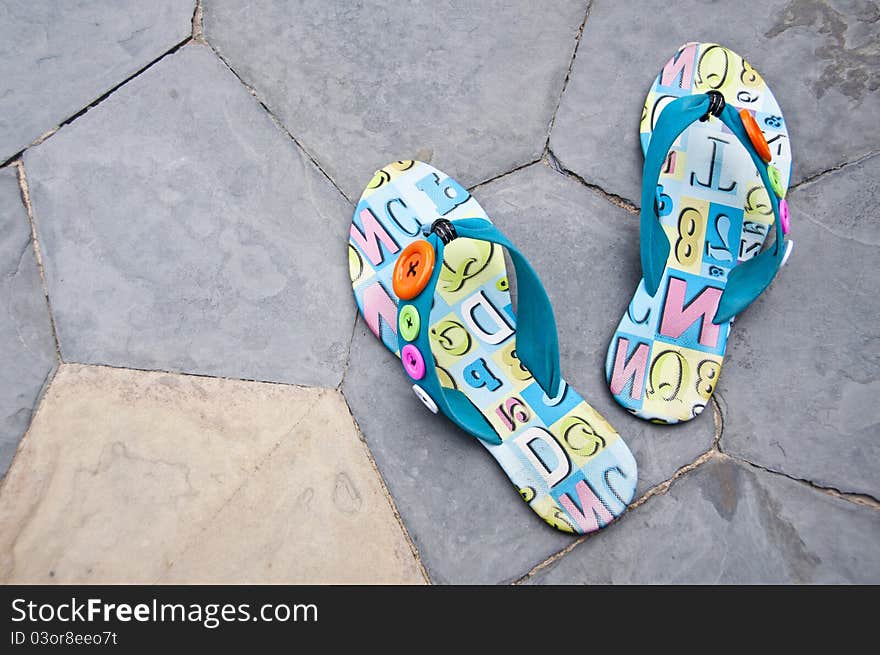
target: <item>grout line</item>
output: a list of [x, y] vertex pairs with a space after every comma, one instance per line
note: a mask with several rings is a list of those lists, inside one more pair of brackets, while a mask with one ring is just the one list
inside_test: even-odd
[[850, 166], [857, 165], [879, 154], [880, 150], [875, 150], [862, 155], [851, 161], [844, 162], [840, 164], [821, 171], [791, 186], [790, 190], [798, 189], [804, 186], [808, 186], [826, 176], [832, 174]]
[[204, 36], [203, 25], [203, 9], [202, 0], [196, 0], [196, 3], [192, 18], [192, 33], [191, 38], [193, 42], [201, 44], [208, 44]]
[[337, 390], [341, 392], [349, 369], [352, 345], [355, 337], [360, 313], [358, 309], [355, 313], [352, 329], [342, 374], [340, 381], [336, 388]]
[[[550, 148], [548, 142], [544, 154], [540, 159], [521, 165], [478, 183], [469, 189], [470, 192], [541, 161], [542, 161], [555, 171], [578, 182], [609, 202], [633, 214], [640, 214], [640, 208], [631, 200], [607, 191], [597, 184], [589, 182], [573, 170], [567, 168], [557, 157]], [[855, 159], [824, 170], [790, 187], [789, 191], [793, 191], [809, 185], [829, 175], [859, 164], [880, 154], [880, 149], [861, 155]]]
[[20, 151], [16, 153], [0, 165], [1, 168], [22, 157], [26, 150], [42, 143], [66, 126], [70, 124], [83, 115], [106, 100], [112, 94], [120, 88], [139, 76], [154, 65], [166, 57], [173, 54], [192, 41], [192, 37], [188, 35], [185, 39], [151, 61], [131, 75], [115, 85], [96, 99], [86, 106], [62, 121], [59, 125], [46, 132]]
[[575, 43], [564, 80], [555, 106], [548, 125], [544, 148], [545, 155], [549, 152], [550, 146], [550, 139], [553, 128], [555, 124], [556, 117], [566, 90], [570, 80], [573, 68], [586, 24], [591, 12], [592, 6], [592, 0], [588, 0], [583, 19], [580, 24], [575, 39]]
[[[617, 519], [615, 523], [625, 520], [631, 513], [656, 495], [664, 495], [678, 479], [692, 471], [711, 459], [722, 455], [713, 447], [698, 457], [692, 462], [681, 467], [668, 479], [647, 490], [644, 494], [629, 505], [624, 515]], [[570, 553], [576, 547], [590, 538], [602, 533], [604, 529], [580, 537], [575, 540], [559, 551], [551, 555], [543, 561], [536, 565], [520, 578], [516, 580], [513, 584], [517, 585], [521, 584], [536, 574]]]
[[780, 476], [809, 487], [814, 490], [861, 506], [868, 507], [875, 510], [880, 510], [880, 501], [869, 494], [853, 492], [844, 492], [833, 487], [820, 485], [812, 481], [794, 476], [781, 471], [766, 467], [739, 456], [737, 456], [722, 452], [722, 456], [770, 474]]
[[526, 163], [517, 166], [504, 172], [488, 178], [475, 184], [467, 189], [471, 193], [484, 186], [497, 181], [505, 177], [541, 162], [542, 158], [539, 157]]
[[34, 214], [30, 196], [28, 183], [23, 161], [19, 159], [15, 163], [17, 170], [19, 187], [22, 201], [25, 207], [31, 234], [31, 240], [38, 269], [42, 289], [49, 318], [55, 349], [57, 362], [63, 362], [57, 328], [49, 297], [49, 292], [45, 274], [40, 244], [38, 240]]
[[401, 516], [395, 501], [373, 456], [372, 452], [366, 439], [352, 410], [344, 393], [339, 391], [345, 403], [352, 421], [356, 429], [358, 436], [363, 444], [369, 461], [375, 472], [380, 482], [381, 487], [402, 530], [406, 540], [409, 545], [418, 567], [427, 584], [433, 584], [425, 566], [421, 558], [419, 550], [412, 538]]
[[274, 123], [287, 137], [293, 141], [300, 150], [343, 197], [352, 205], [357, 205], [343, 190], [322, 166], [317, 159], [304, 145], [299, 139], [297, 139], [278, 117], [273, 112], [257, 92], [255, 88], [248, 84], [221, 54], [217, 50], [210, 42], [204, 41], [207, 45], [218, 58], [232, 73], [238, 80], [258, 102]]
[[715, 394], [713, 392], [710, 402], [712, 406], [715, 431], [712, 448], [721, 452], [721, 440], [723, 432], [723, 412], [720, 405], [716, 399]]
[[561, 174], [577, 181], [589, 189], [609, 202], [633, 214], [639, 214], [640, 210], [633, 202], [621, 196], [606, 191], [601, 187], [595, 184], [588, 182], [582, 177], [573, 171], [565, 167], [552, 151], [548, 147], [545, 157], [550, 167]]
[[299, 389], [334, 389], [333, 387], [320, 384], [291, 383], [253, 378], [235, 377], [189, 372], [159, 368], [146, 368], [131, 366], [116, 365], [104, 363], [92, 363], [72, 361], [63, 361], [64, 364], [98, 368], [105, 368], [115, 370], [174, 375], [197, 378], [235, 382], [243, 382], [261, 384], [274, 385]]
[[[723, 431], [723, 412], [713, 393], [712, 401], [715, 434], [711, 448], [692, 462], [678, 469], [673, 476], [649, 489], [629, 506], [626, 513], [619, 520], [623, 520], [633, 511], [655, 496], [665, 494], [678, 479], [713, 458], [728, 459], [757, 469], [769, 474], [781, 476], [797, 482], [814, 490], [855, 504], [880, 511], [880, 501], [869, 494], [843, 492], [835, 488], [820, 485], [811, 481], [793, 476], [755, 463], [741, 457], [731, 455], [721, 450], [720, 442]], [[602, 531], [598, 531], [580, 537], [561, 550], [553, 554], [535, 566], [512, 584], [520, 584], [565, 556], [577, 546]]]
[[[869, 494], [857, 492], [844, 492], [834, 487], [822, 485], [807, 479], [788, 474], [783, 471], [770, 468], [749, 460], [742, 456], [729, 453], [723, 449], [721, 442], [722, 431], [717, 431], [714, 446], [720, 454], [733, 460], [774, 475], [778, 475], [808, 486], [817, 491], [863, 506], [880, 509], [880, 500]], [[720, 421], [723, 431], [723, 411], [722, 407], [723, 397], [716, 391], [711, 399], [718, 417], [716, 427]]]
[[56, 131], [71, 123], [106, 100], [112, 94], [120, 88], [128, 83], [165, 58], [174, 54], [193, 40], [190, 35], [156, 58], [119, 83], [112, 87], [106, 92], [91, 103], [59, 124]]

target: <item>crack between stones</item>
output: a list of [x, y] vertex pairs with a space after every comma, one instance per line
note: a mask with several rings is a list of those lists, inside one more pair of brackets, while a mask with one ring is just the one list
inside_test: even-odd
[[518, 166], [479, 182], [468, 188], [468, 192], [473, 192], [484, 186], [494, 182], [539, 163], [542, 162], [542, 158], [540, 157]]
[[[713, 446], [690, 463], [681, 467], [669, 478], [649, 489], [629, 505], [625, 514], [614, 522], [617, 523], [625, 521], [629, 515], [655, 496], [664, 495], [676, 481], [698, 468], [706, 462], [713, 458], [724, 457], [724, 455]], [[570, 553], [579, 545], [590, 539], [599, 536], [604, 530], [600, 530], [578, 538], [559, 551], [553, 554], [535, 566], [520, 578], [512, 583], [519, 586], [542, 570], [550, 566]]]
[[[728, 454], [722, 450], [721, 441], [723, 430], [723, 412], [714, 395], [711, 399], [715, 429], [712, 446], [692, 462], [681, 467], [669, 478], [649, 489], [630, 505], [624, 515], [618, 521], [622, 522], [635, 510], [655, 496], [664, 495], [676, 481], [713, 458], [728, 459], [751, 467], [772, 475], [778, 475], [830, 496], [876, 510], [880, 510], [880, 501], [869, 494], [843, 492], [835, 488], [826, 486], [757, 464], [745, 458]], [[559, 551], [553, 554], [529, 570], [525, 575], [513, 582], [514, 585], [522, 584], [542, 570], [550, 566], [570, 553], [579, 545], [601, 533], [602, 530], [580, 537]]]
[[714, 393], [710, 399], [712, 407], [715, 430], [712, 446], [712, 448], [721, 452], [721, 440], [723, 432], [723, 412], [720, 405], [717, 400]]
[[854, 160], [848, 161], [821, 171], [807, 178], [792, 186], [790, 190], [791, 191], [810, 185], [829, 175], [837, 172], [849, 167], [857, 165], [875, 156], [880, 155], [880, 150], [874, 150], [858, 157]]
[[629, 200], [619, 195], [608, 192], [598, 185], [589, 182], [572, 170], [565, 167], [563, 163], [556, 157], [552, 150], [548, 148], [546, 153], [545, 158], [551, 168], [557, 172], [578, 182], [609, 202], [633, 214], [639, 214], [639, 208]]
[[205, 39], [205, 43], [218, 58], [257, 101], [279, 130], [288, 137], [342, 196], [352, 205], [357, 205], [343, 190], [329, 174], [310, 151], [292, 133], [268, 106], [264, 100], [260, 97], [255, 88], [248, 84], [212, 44]]
[[[732, 460], [752, 467], [773, 475], [777, 475], [802, 484], [822, 493], [851, 502], [858, 505], [869, 507], [876, 510], [880, 510], [880, 499], [866, 493], [842, 491], [834, 487], [822, 485], [810, 480], [792, 475], [785, 472], [767, 467], [752, 461], [740, 455], [733, 455], [724, 450], [721, 441], [723, 429], [723, 420], [716, 434], [716, 440], [713, 447], [722, 455]], [[715, 399], [721, 395], [716, 392], [712, 397], [713, 409], [721, 421], [723, 414], [720, 403]]]
[[52, 128], [21, 150], [13, 155], [0, 165], [1, 168], [21, 158], [28, 149], [41, 144], [64, 127], [72, 123], [86, 113], [106, 100], [109, 96], [163, 59], [175, 53], [183, 47], [193, 41], [192, 35], [187, 37], [139, 69], [134, 73], [112, 87], [85, 107], [81, 109], [64, 120], [57, 126]]
[[356, 430], [358, 436], [364, 447], [368, 459], [380, 483], [381, 489], [387, 500], [409, 546], [420, 572], [428, 585], [434, 584], [433, 583], [421, 558], [419, 550], [411, 536], [401, 516], [395, 501], [380, 471], [353, 411], [343, 391], [339, 391], [344, 401]]
[[880, 510], [880, 499], [875, 498], [869, 494], [861, 493], [845, 492], [830, 486], [824, 486], [807, 479], [797, 477], [793, 475], [758, 464], [738, 455], [732, 455], [723, 451], [720, 451], [723, 456], [735, 461], [770, 474], [780, 476], [801, 484], [824, 494], [875, 510]]
[[192, 29], [191, 38], [193, 42], [203, 44], [208, 44], [204, 37], [203, 26], [203, 7], [202, 0], [196, 0], [195, 6], [192, 18]]
[[548, 125], [544, 148], [544, 156], [550, 151], [550, 140], [552, 131], [555, 124], [556, 117], [566, 90], [569, 83], [579, 47], [582, 38], [586, 23], [590, 15], [593, 1], [589, 0], [586, 6], [584, 16], [579, 26], [575, 39], [575, 43], [564, 80]]
[[359, 314], [359, 311], [356, 311], [347, 350], [345, 361], [341, 378], [339, 383], [335, 389], [341, 393], [350, 364], [351, 350], [356, 332]]
[[57, 362], [63, 362], [56, 323], [51, 305], [48, 287], [45, 274], [41, 252], [41, 248], [38, 240], [34, 214], [29, 192], [29, 188], [25, 168], [22, 160], [18, 159], [15, 164], [18, 174], [18, 181], [22, 201], [25, 207], [30, 229], [31, 241], [33, 245], [35, 257], [53, 338]]
[[151, 373], [157, 373], [207, 379], [275, 385], [300, 389], [330, 389], [335, 390], [334, 388], [318, 384], [313, 385], [284, 382], [254, 378], [233, 377], [189, 372], [159, 368], [147, 368], [117, 365], [102, 363], [70, 361], [63, 361], [64, 364], [128, 371]]

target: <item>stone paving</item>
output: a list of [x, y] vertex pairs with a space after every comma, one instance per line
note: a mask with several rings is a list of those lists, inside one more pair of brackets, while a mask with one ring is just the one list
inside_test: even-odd
[[[880, 138], [874, 126], [880, 91], [880, 8], [876, 2], [748, 0], [739, 3], [515, 2], [298, 2], [84, 0], [76, 3], [0, 3], [0, 417], [0, 580], [10, 582], [383, 582], [389, 583], [880, 582], [880, 403], [877, 275]], [[637, 501], [618, 523], [588, 538], [569, 538], [538, 521], [480, 445], [416, 401], [397, 362], [357, 317], [343, 255], [353, 203], [375, 168], [404, 157], [430, 161], [466, 184], [537, 268], [556, 309], [564, 376], [620, 431], [640, 463]], [[770, 289], [737, 321], [711, 412], [673, 429], [648, 425], [618, 408], [607, 391], [602, 370], [607, 342], [639, 278], [637, 201], [642, 170], [636, 124], [649, 81], [678, 45], [691, 40], [718, 41], [745, 55], [768, 81], [786, 112], [794, 150], [794, 256]]]

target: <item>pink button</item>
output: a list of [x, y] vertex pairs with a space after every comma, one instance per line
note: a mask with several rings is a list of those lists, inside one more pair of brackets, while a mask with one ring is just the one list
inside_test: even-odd
[[410, 377], [414, 380], [420, 380], [424, 377], [426, 369], [423, 357], [419, 350], [412, 344], [406, 344], [401, 351], [401, 358], [405, 370]]
[[788, 207], [787, 203], [785, 199], [781, 199], [779, 202], [779, 209], [781, 225], [783, 232], [786, 236], [790, 231], [790, 216]]

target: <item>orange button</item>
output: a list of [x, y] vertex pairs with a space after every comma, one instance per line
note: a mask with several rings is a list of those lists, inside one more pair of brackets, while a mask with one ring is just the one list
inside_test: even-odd
[[741, 109], [739, 115], [752, 144], [760, 157], [763, 161], [769, 163], [772, 158], [769, 146], [764, 135], [751, 113], [745, 109]]
[[392, 279], [393, 292], [402, 300], [409, 300], [418, 296], [425, 287], [430, 279], [434, 266], [435, 254], [433, 248], [427, 240], [418, 240], [409, 244], [400, 254], [395, 264]]

